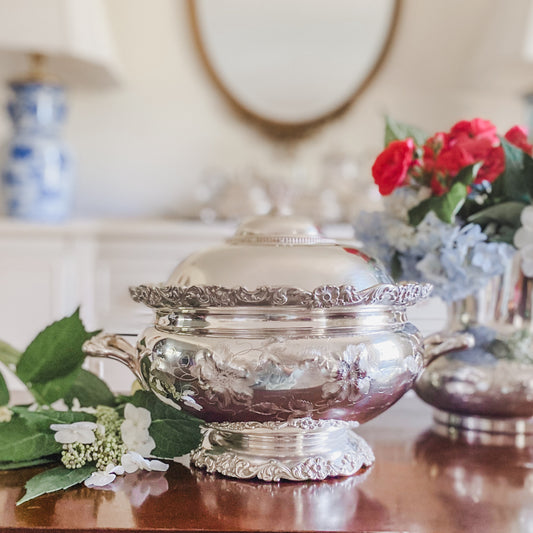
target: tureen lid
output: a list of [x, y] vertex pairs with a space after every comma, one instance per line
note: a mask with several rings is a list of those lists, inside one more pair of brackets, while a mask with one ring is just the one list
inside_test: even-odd
[[254, 305], [302, 305], [310, 307], [327, 307], [365, 303], [412, 303], [428, 295], [432, 287], [426, 284], [395, 284], [382, 265], [352, 244], [341, 243], [323, 236], [315, 225], [306, 218], [290, 215], [274, 215], [270, 214], [245, 220], [238, 228], [234, 236], [221, 245], [193, 254], [180, 263], [164, 285], [143, 285], [130, 289], [133, 299], [154, 308]]

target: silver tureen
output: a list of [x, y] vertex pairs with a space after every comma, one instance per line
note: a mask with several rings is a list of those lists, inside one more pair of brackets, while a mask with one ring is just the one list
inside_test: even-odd
[[242, 478], [306, 480], [354, 474], [374, 462], [371, 448], [352, 429], [361, 423], [373, 418], [394, 404], [412, 385], [431, 357], [462, 344], [463, 338], [431, 339], [425, 346], [417, 329], [407, 320], [405, 308], [430, 295], [431, 285], [414, 283], [395, 284], [380, 264], [356, 247], [325, 238], [309, 220], [291, 216], [269, 215], [246, 220], [225, 244], [190, 256], [178, 265], [165, 284], [131, 287], [131, 298], [155, 310], [155, 323], [139, 335], [136, 349], [118, 336], [102, 334], [87, 342], [84, 348], [89, 355], [116, 358], [129, 366], [145, 388], [152, 390], [163, 402], [190, 412], [206, 422], [203, 444], [190, 455], [192, 463], [211, 472]]

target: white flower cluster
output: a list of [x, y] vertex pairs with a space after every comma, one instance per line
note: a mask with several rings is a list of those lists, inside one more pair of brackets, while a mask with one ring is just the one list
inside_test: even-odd
[[89, 478], [83, 482], [88, 487], [101, 487], [107, 485], [115, 480], [117, 475], [122, 475], [125, 473], [133, 473], [139, 470], [162, 472], [168, 470], [168, 465], [158, 460], [149, 460], [143, 457], [139, 454], [135, 452], [128, 452], [122, 456], [121, 465], [116, 466], [111, 462], [104, 471], [93, 472]]
[[401, 268], [401, 280], [431, 282], [434, 286], [434, 294], [449, 302], [463, 298], [482, 288], [491, 277], [503, 273], [515, 250], [512, 246], [502, 243], [487, 242], [487, 237], [476, 223], [463, 226], [444, 223], [431, 210], [416, 227], [409, 224], [407, 214], [409, 208], [420, 200], [414, 193], [399, 189], [403, 194], [394, 194], [387, 198], [385, 212], [361, 213], [356, 222], [356, 235], [365, 244], [365, 251], [382, 261], [389, 270], [393, 270], [394, 263]]
[[[120, 458], [120, 466], [110, 462], [103, 469], [93, 473], [85, 482], [86, 486], [90, 487], [107, 485], [115, 480], [116, 476], [141, 470], [156, 471], [164, 471], [168, 470], [168, 465], [160, 461], [145, 459], [155, 447], [155, 442], [148, 432], [151, 422], [151, 413], [146, 409], [126, 404], [124, 411], [124, 419], [120, 425], [121, 442], [113, 438], [102, 448], [106, 453], [115, 451], [115, 457]], [[49, 427], [55, 432], [55, 440], [64, 445], [95, 445], [99, 439], [105, 439], [106, 430], [104, 425], [93, 422], [83, 421], [70, 424], [53, 424]], [[103, 419], [113, 427], [112, 417], [104, 411]], [[87, 449], [82, 446], [78, 456], [83, 457], [87, 456]], [[127, 452], [120, 455], [120, 451], [125, 448]], [[105, 455], [105, 461], [109, 461], [109, 456]], [[75, 463], [75, 467], [79, 467], [82, 463]], [[107, 450], [110, 445], [115, 450]], [[75, 458], [77, 449], [73, 451]], [[98, 458], [101, 462], [101, 453]]]
[[526, 277], [533, 277], [533, 206], [527, 206], [522, 210], [521, 217], [522, 226], [517, 231], [514, 238], [514, 244], [520, 250], [522, 271]]
[[155, 447], [155, 442], [149, 433], [149, 429], [151, 422], [151, 414], [147, 409], [134, 407], [132, 404], [126, 404], [124, 411], [124, 420], [120, 426], [122, 439], [129, 451], [134, 451], [144, 456], [149, 455]]
[[62, 444], [69, 444], [77, 442], [84, 444], [90, 444], [94, 443], [96, 439], [95, 430], [99, 429], [101, 433], [105, 433], [104, 427], [92, 422], [82, 421], [69, 424], [51, 424], [50, 429], [56, 432], [54, 437], [56, 441]]

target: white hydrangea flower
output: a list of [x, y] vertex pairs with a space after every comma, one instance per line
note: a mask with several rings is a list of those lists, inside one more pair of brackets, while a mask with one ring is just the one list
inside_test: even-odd
[[95, 414], [96, 413], [96, 409], [92, 407], [81, 407], [80, 400], [79, 402], [78, 398], [74, 398], [73, 397], [71, 410], [74, 412], [83, 412], [91, 414]]
[[515, 234], [514, 241], [515, 246], [520, 250], [522, 271], [526, 277], [533, 277], [533, 206], [528, 206], [523, 209], [520, 217], [522, 225]]
[[122, 475], [125, 471], [123, 466], [110, 463], [104, 471], [93, 472], [89, 478], [84, 481], [85, 486], [90, 487], [102, 487], [109, 484], [115, 480], [117, 475]]
[[125, 420], [122, 426], [126, 428], [126, 430], [133, 429], [139, 429], [146, 430], [150, 427], [151, 421], [151, 416], [150, 412], [146, 409], [141, 407], [136, 407], [129, 403], [125, 405], [124, 412], [124, 416]]
[[64, 412], [69, 410], [68, 406], [67, 405], [64, 400], [64, 399], [60, 398], [62, 399], [57, 400], [51, 404], [50, 403], [50, 408], [56, 411], [60, 411]]
[[124, 421], [121, 425], [121, 433], [122, 439], [129, 451], [136, 452], [143, 456], [148, 456], [155, 447], [155, 442], [148, 432], [151, 422], [151, 415], [149, 411], [141, 407], [138, 408], [131, 404], [126, 404], [124, 411]]
[[97, 429], [104, 429], [94, 422], [82, 421], [69, 424], [51, 424], [50, 429], [56, 432], [54, 437], [56, 441], [62, 444], [68, 444], [76, 442], [79, 442], [83, 444], [92, 444], [96, 438], [94, 432]]
[[10, 421], [12, 417], [12, 411], [6, 406], [0, 406], [0, 423], [3, 422], [10, 422]]
[[163, 462], [156, 459], [154, 459], [149, 461], [149, 463], [150, 471], [161, 472], [167, 471], [169, 467], [169, 465]]
[[149, 470], [149, 461], [143, 457], [139, 453], [130, 451], [122, 456], [121, 460], [121, 464], [125, 470], [126, 473], [133, 473], [139, 470]]
[[151, 460], [145, 459], [141, 454], [131, 451], [122, 456], [121, 463], [126, 473], [132, 473], [138, 470], [155, 471], [164, 471], [168, 470], [168, 465], [158, 460]]

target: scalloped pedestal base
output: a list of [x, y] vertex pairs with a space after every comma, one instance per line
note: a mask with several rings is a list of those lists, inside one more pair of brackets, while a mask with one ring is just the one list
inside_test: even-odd
[[353, 430], [357, 423], [350, 423], [334, 420], [313, 420], [308, 417], [285, 422], [268, 422], [216, 423], [208, 424], [204, 431], [204, 439], [202, 445], [191, 453], [191, 463], [212, 473], [216, 472], [226, 476], [242, 479], [258, 478], [264, 481], [275, 482], [282, 480], [300, 481], [311, 480], [322, 480], [328, 477], [350, 476], [372, 465], [375, 459], [372, 450], [363, 438], [356, 434]]

